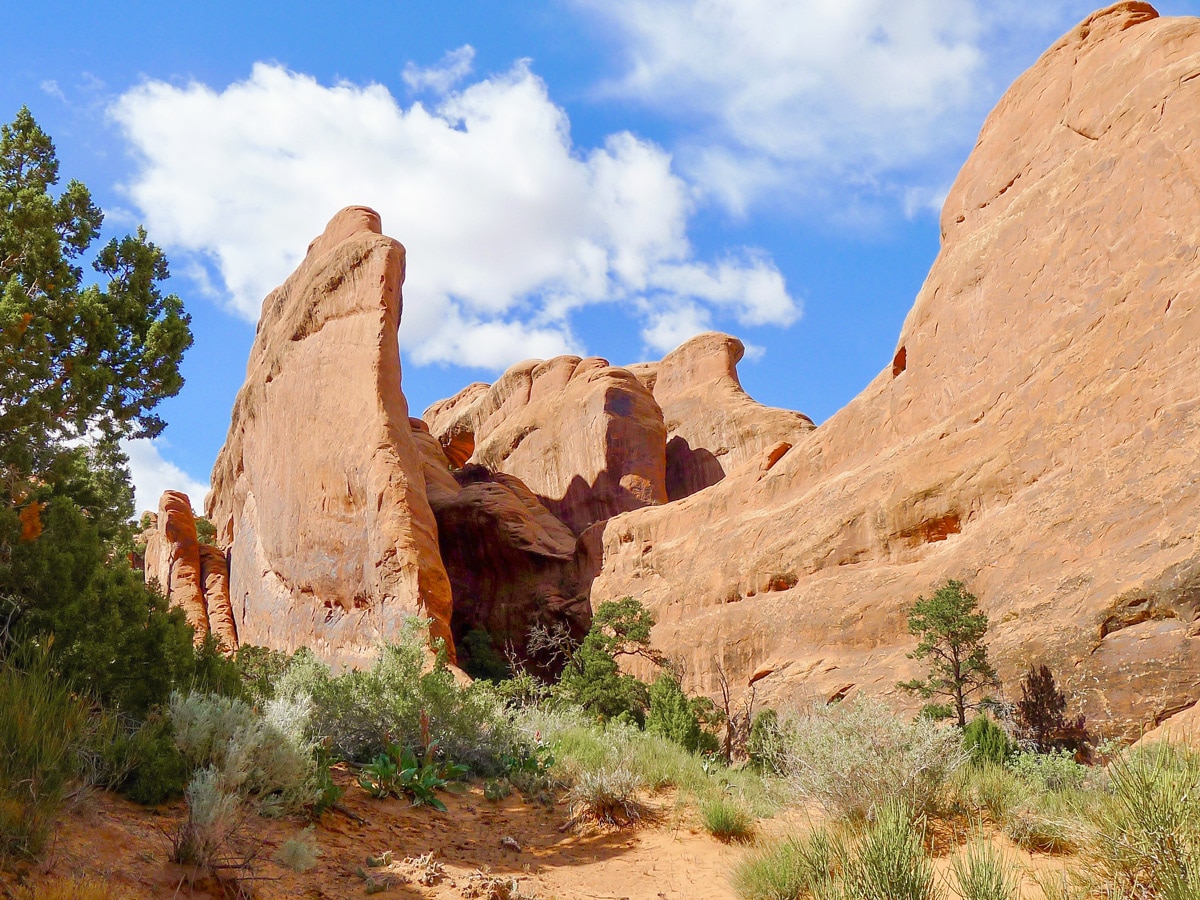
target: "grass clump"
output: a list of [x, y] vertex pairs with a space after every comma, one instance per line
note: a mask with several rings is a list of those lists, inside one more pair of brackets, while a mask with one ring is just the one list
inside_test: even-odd
[[958, 895], [965, 900], [1020, 900], [1020, 873], [993, 844], [981, 839], [970, 843], [965, 852], [955, 857], [951, 864], [953, 879]]
[[42, 657], [21, 668], [9, 661], [0, 664], [0, 858], [11, 856], [31, 858], [37, 855], [45, 844], [68, 787], [80, 772], [80, 750], [87, 741], [92, 724], [89, 707], [54, 676]]
[[733, 871], [732, 882], [735, 892], [744, 900], [795, 900], [802, 897], [832, 897], [835, 885], [834, 876], [840, 854], [839, 839], [828, 829], [822, 827], [803, 839], [788, 837], [749, 855]]
[[1135, 749], [1109, 766], [1110, 788], [1094, 814], [1094, 832], [1085, 852], [1091, 868], [1108, 885], [1133, 897], [1151, 896], [1174, 900], [1193, 900], [1200, 897], [1200, 755], [1189, 749], [1165, 743], [1142, 749]]
[[747, 841], [752, 837], [754, 829], [754, 818], [748, 809], [740, 802], [728, 797], [715, 797], [701, 802], [700, 807], [701, 818], [706, 831], [721, 841], [730, 842], [737, 841], [742, 842]]
[[932, 866], [923, 846], [924, 829], [915, 822], [910, 809], [901, 802], [893, 801], [879, 808], [875, 820], [868, 825], [860, 841], [844, 859], [841, 890], [836, 896], [845, 900], [933, 900], [936, 896]]
[[570, 822], [574, 825], [597, 824], [619, 827], [631, 825], [641, 820], [648, 812], [638, 797], [645, 786], [641, 777], [627, 765], [619, 764], [614, 766], [582, 771], [575, 780], [567, 795], [571, 810]]
[[959, 733], [922, 717], [907, 723], [877, 701], [863, 699], [819, 708], [789, 724], [787, 745], [783, 755], [784, 776], [800, 796], [815, 800], [830, 813], [851, 820], [871, 819], [880, 807], [897, 801], [919, 812], [935, 811], [943, 805], [950, 778], [967, 759]]

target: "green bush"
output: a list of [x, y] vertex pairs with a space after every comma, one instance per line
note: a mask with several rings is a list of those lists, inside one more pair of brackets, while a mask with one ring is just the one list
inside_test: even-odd
[[43, 848], [68, 786], [80, 771], [79, 749], [86, 743], [91, 725], [88, 706], [55, 677], [45, 654], [36, 654], [23, 669], [8, 661], [0, 663], [0, 856], [35, 857]]
[[117, 775], [110, 786], [116, 789], [131, 800], [144, 805], [156, 805], [184, 794], [191, 770], [175, 742], [174, 729], [170, 718], [157, 711], [135, 728], [119, 734], [106, 751], [110, 767]]
[[1076, 791], [1082, 788], [1089, 771], [1088, 767], [1075, 762], [1073, 753], [1065, 750], [1047, 753], [1023, 752], [1013, 754], [1008, 763], [1010, 769], [1019, 777], [1039, 791], [1056, 792]]
[[877, 701], [863, 699], [822, 707], [788, 724], [788, 737], [782, 756], [783, 775], [798, 794], [821, 804], [829, 813], [854, 820], [871, 819], [878, 808], [898, 800], [919, 811], [937, 811], [945, 801], [949, 779], [967, 759], [958, 730], [921, 718], [906, 723]]
[[[290, 654], [260, 646], [243, 644], [239, 647], [233, 659], [245, 690], [247, 698], [258, 705], [275, 698], [274, 684], [288, 669], [295, 657]], [[307, 654], [308, 650], [301, 650], [298, 655]]]
[[205, 869], [220, 861], [230, 841], [246, 820], [246, 810], [241, 798], [224, 784], [221, 774], [212, 765], [195, 771], [189, 782], [186, 792], [188, 815], [172, 837], [171, 862]]
[[276, 698], [311, 705], [306, 731], [311, 741], [328, 740], [330, 750], [339, 757], [358, 762], [369, 762], [394, 742], [422, 749], [434, 741], [448, 757], [482, 775], [501, 775], [505, 756], [513, 750], [517, 735], [511, 717], [496, 687], [484, 681], [465, 686], [458, 684], [441, 656], [429, 671], [424, 671], [427, 653], [422, 624], [411, 622], [398, 642], [384, 645], [370, 669], [347, 671], [337, 675], [309, 653], [298, 653], [274, 686]]
[[649, 708], [646, 718], [646, 731], [666, 738], [695, 753], [700, 745], [701, 729], [699, 719], [689, 699], [684, 693], [678, 680], [672, 673], [663, 671], [649, 688]]
[[270, 702], [261, 716], [243, 700], [211, 694], [177, 694], [171, 697], [170, 714], [176, 742], [190, 770], [209, 768], [219, 776], [221, 790], [243, 798], [256, 794], [265, 811], [295, 810], [312, 805], [316, 800], [318, 775], [311, 745], [306, 737], [310, 706], [302, 700], [277, 699]]
[[772, 709], [764, 709], [754, 716], [747, 741], [746, 750], [750, 765], [760, 771], [771, 774], [781, 774], [784, 767], [784, 754], [786, 743], [786, 737], [776, 711]]
[[963, 732], [963, 740], [973, 763], [977, 765], [990, 764], [1003, 765], [1014, 750], [1013, 745], [1004, 729], [988, 716], [980, 715], [970, 722]]
[[482, 629], [476, 628], [467, 632], [463, 637], [461, 642], [457, 642], [460, 665], [466, 673], [475, 679], [487, 680], [498, 683], [510, 677], [511, 671], [506, 660], [495, 648], [490, 634]]
[[1031, 790], [1027, 784], [1005, 766], [985, 761], [981, 764], [964, 767], [959, 773], [959, 790], [961, 798], [974, 809], [986, 811], [992, 822], [999, 825], [1007, 821], [1010, 811], [1030, 794]]
[[623, 656], [639, 657], [657, 665], [664, 660], [650, 648], [650, 634], [655, 617], [639, 602], [628, 596], [620, 600], [602, 603], [595, 612], [590, 630], [568, 661], [554, 690], [555, 697], [568, 704], [578, 706], [602, 723], [626, 716], [641, 726], [650, 701], [648, 686], [634, 677], [623, 673], [617, 660]]

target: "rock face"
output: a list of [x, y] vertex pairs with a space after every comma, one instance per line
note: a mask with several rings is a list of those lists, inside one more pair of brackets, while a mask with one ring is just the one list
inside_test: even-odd
[[717, 665], [782, 703], [858, 690], [887, 694], [914, 669], [904, 615], [914, 600], [950, 577], [965, 579], [992, 620], [991, 648], [1011, 686], [1027, 664], [1048, 663], [1091, 720], [1131, 733], [1200, 697], [1200, 486], [1194, 467], [1200, 448], [1200, 135], [1200, 20], [1159, 18], [1146, 3], [1122, 3], [1091, 16], [1047, 51], [1010, 89], [993, 112], [943, 208], [941, 251], [902, 329], [894, 359], [848, 406], [791, 448], [773, 447], [708, 489], [669, 505], [636, 510], [614, 518], [603, 529], [603, 568], [592, 589], [592, 604], [631, 594], [658, 613], [657, 644], [687, 654], [699, 688], [712, 690]]
[[710, 332], [690, 339], [658, 362], [629, 367], [653, 395], [662, 410], [667, 431], [666, 460], [667, 491], [669, 500], [681, 499], [720, 481], [724, 476], [770, 448], [786, 443], [793, 446], [815, 428], [811, 420], [801, 413], [762, 406], [748, 396], [741, 386], [736, 367], [746, 351], [740, 339], [724, 334]]
[[381, 233], [379, 215], [361, 206], [340, 211], [310, 247], [298, 270], [265, 299], [244, 385], [235, 403], [229, 435], [215, 465], [207, 510], [222, 546], [229, 548], [232, 611], [241, 641], [289, 651], [305, 645], [331, 663], [354, 665], [370, 660], [379, 641], [397, 633], [407, 615], [431, 618], [431, 635], [447, 640], [452, 654], [450, 584], [438, 552], [436, 527], [401, 385], [397, 337], [405, 259], [404, 247]]
[[548, 510], [518, 477], [494, 472], [472, 463], [451, 473], [449, 460], [423, 420], [412, 418], [413, 436], [423, 463], [429, 500], [437, 520], [441, 555], [449, 575], [454, 599], [452, 625], [456, 646], [463, 649], [463, 638], [476, 628], [486, 631], [497, 654], [510, 649], [526, 662], [525, 644], [534, 625], [565, 625], [576, 638], [581, 638], [590, 624], [590, 610], [574, 534]]
[[423, 419], [453, 465], [478, 464], [493, 472], [517, 476], [550, 512], [578, 535], [588, 527], [623, 511], [666, 502], [666, 432], [661, 410], [648, 389], [628, 370], [612, 366], [604, 359], [563, 356], [546, 361], [527, 361], [512, 367], [493, 385], [476, 384], [426, 410]]
[[156, 582], [171, 604], [182, 609], [193, 628], [198, 642], [211, 631], [228, 651], [238, 648], [237, 630], [232, 618], [228, 588], [228, 568], [224, 554], [216, 547], [201, 545], [198, 541], [195, 520], [189, 496], [181, 492], [167, 491], [161, 496], [158, 512], [141, 538], [145, 546], [144, 571], [146, 583]]

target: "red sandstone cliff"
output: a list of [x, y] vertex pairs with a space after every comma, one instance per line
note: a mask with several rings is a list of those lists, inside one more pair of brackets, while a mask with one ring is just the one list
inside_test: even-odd
[[687, 654], [700, 688], [712, 689], [716, 660], [781, 702], [830, 696], [851, 684], [864, 691], [889, 694], [911, 668], [904, 614], [915, 598], [950, 576], [965, 579], [992, 618], [992, 648], [1010, 679], [1028, 662], [1048, 662], [1090, 715], [1129, 727], [1162, 719], [1200, 697], [1200, 482], [1194, 470], [1200, 447], [1200, 123], [1200, 19], [1160, 19], [1146, 3], [1122, 3], [1094, 15], [1050, 48], [999, 102], [944, 205], [942, 249], [901, 331], [895, 359], [847, 407], [775, 460], [768, 459], [678, 503], [626, 513], [608, 522], [603, 537], [603, 568], [592, 589], [592, 603], [631, 594], [658, 613], [657, 643]]

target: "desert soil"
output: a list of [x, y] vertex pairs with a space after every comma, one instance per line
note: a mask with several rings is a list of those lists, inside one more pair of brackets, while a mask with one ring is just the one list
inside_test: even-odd
[[[306, 826], [301, 819], [248, 818], [232, 856], [243, 857], [257, 846], [257, 854], [239, 881], [247, 896], [268, 900], [279, 898], [362, 898], [372, 885], [385, 886], [379, 897], [502, 900], [735, 900], [729, 875], [748, 848], [720, 842], [702, 831], [695, 810], [682, 807], [669, 792], [650, 799], [652, 820], [637, 827], [578, 832], [565, 828], [570, 814], [565, 805], [513, 795], [499, 802], [486, 801], [478, 784], [462, 795], [443, 795], [449, 811], [410, 807], [406, 801], [371, 799], [342, 774], [346, 787], [342, 812], [326, 812], [311, 832], [323, 853], [312, 870], [300, 875], [274, 861], [278, 849]], [[186, 813], [181, 800], [150, 810], [110, 793], [97, 791], [78, 799], [65, 812], [43, 862], [0, 873], [0, 896], [23, 900], [65, 880], [86, 879], [107, 884], [113, 898], [175, 898], [197, 900], [240, 896], [234, 869], [218, 879], [169, 862], [170, 838]], [[763, 837], [806, 828], [800, 814], [786, 814], [760, 823]], [[1062, 861], [1025, 854], [1006, 842], [1004, 849], [1021, 864], [1038, 868], [1062, 866]], [[957, 839], [949, 833], [934, 838], [937, 870], [949, 870], [945, 852]], [[1026, 900], [1043, 898], [1027, 877]]]

